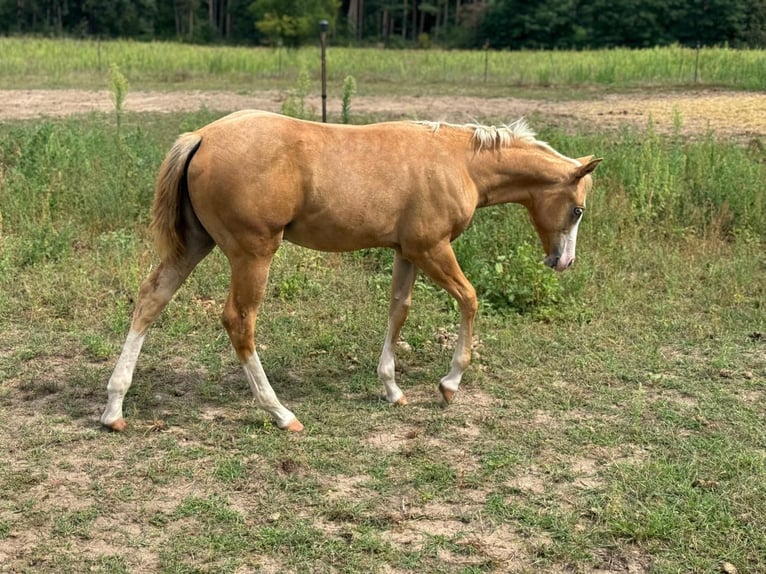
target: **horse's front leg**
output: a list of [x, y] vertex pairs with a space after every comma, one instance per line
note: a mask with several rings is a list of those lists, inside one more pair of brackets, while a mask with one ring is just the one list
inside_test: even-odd
[[395, 255], [390, 300], [388, 325], [384, 343], [377, 368], [378, 376], [385, 389], [386, 397], [389, 402], [396, 405], [403, 406], [407, 404], [407, 399], [395, 381], [395, 350], [402, 326], [407, 316], [412, 300], [412, 290], [417, 274], [417, 267], [398, 253]]
[[476, 291], [464, 275], [459, 265], [449, 242], [444, 242], [419, 256], [416, 261], [417, 265], [457, 300], [461, 314], [461, 320], [458, 338], [452, 359], [450, 371], [441, 379], [439, 388], [445, 403], [450, 404], [460, 384], [464, 372], [470, 363], [474, 320], [478, 307]]

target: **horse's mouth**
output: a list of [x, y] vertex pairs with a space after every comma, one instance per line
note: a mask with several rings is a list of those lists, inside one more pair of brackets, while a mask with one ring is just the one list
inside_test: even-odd
[[560, 256], [556, 254], [551, 254], [546, 256], [544, 260], [544, 264], [557, 272], [561, 272], [571, 267], [575, 260], [575, 257]]

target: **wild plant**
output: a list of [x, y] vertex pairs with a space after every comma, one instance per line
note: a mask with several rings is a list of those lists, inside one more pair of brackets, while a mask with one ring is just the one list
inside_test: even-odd
[[342, 119], [342, 123], [346, 124], [350, 123], [351, 109], [351, 98], [355, 95], [357, 87], [355, 78], [349, 74], [344, 80], [343, 88], [342, 107], [341, 115]]

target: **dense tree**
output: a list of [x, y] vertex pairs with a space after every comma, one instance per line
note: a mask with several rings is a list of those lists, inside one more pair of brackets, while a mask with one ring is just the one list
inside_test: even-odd
[[495, 47], [520, 48], [568, 48], [589, 47], [596, 48], [622, 46], [639, 48], [676, 43], [688, 45], [745, 45], [762, 46], [764, 38], [763, 26], [766, 21], [766, 0], [540, 0], [533, 2], [522, 0], [495, 0], [490, 4], [474, 43], [482, 43], [486, 37]]
[[494, 47], [555, 48], [567, 48], [572, 46], [577, 24], [577, 0], [544, 0], [536, 2], [527, 2], [523, 0], [511, 0], [504, 2], [493, 2], [482, 21], [476, 41], [480, 44], [487, 42]]
[[86, 27], [84, 31], [91, 35], [111, 37], [129, 37], [143, 39], [151, 39], [154, 35], [154, 25], [156, 18], [156, 5], [155, 0], [83, 0], [81, 7], [82, 26]]
[[317, 21], [327, 19], [331, 24], [331, 40], [337, 43], [382, 43], [388, 46], [413, 46], [480, 47], [489, 44], [492, 48], [537, 49], [599, 48], [616, 46], [641, 47], [672, 44], [766, 47], [766, 0], [0, 0], [0, 34], [21, 34], [176, 39], [201, 43], [298, 44], [317, 41]]
[[274, 43], [281, 41], [288, 45], [297, 45], [311, 38], [316, 38], [318, 22], [323, 19], [334, 25], [340, 6], [340, 0], [255, 0], [251, 5], [251, 10], [255, 18], [255, 26], [267, 41]]

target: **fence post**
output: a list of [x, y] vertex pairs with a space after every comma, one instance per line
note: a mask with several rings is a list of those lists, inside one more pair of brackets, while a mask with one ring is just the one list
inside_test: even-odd
[[326, 102], [327, 98], [326, 87], [326, 37], [329, 26], [329, 22], [323, 19], [319, 21], [321, 50], [321, 71], [322, 93], [321, 95], [322, 99], [322, 122], [326, 124]]

